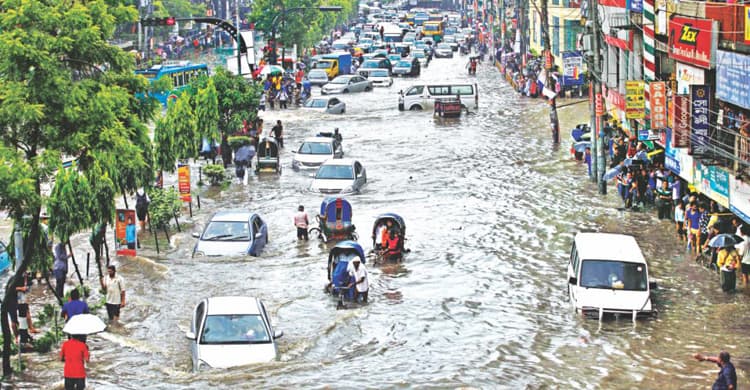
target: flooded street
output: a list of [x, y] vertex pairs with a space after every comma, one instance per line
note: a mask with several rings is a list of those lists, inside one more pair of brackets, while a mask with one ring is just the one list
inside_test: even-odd
[[[615, 196], [601, 197], [585, 175], [585, 166], [572, 160], [568, 151], [569, 128], [588, 119], [587, 103], [560, 108], [563, 146], [553, 147], [548, 128], [548, 108], [543, 100], [520, 98], [501, 78], [495, 67], [482, 63], [475, 78], [465, 75], [466, 57], [433, 60], [420, 78], [397, 78], [392, 87], [340, 97], [348, 106], [343, 116], [317, 115], [299, 110], [264, 112], [266, 135], [277, 118], [284, 122], [283, 174], [251, 175], [247, 186], [235, 182], [228, 189], [201, 187], [201, 211], [194, 204], [194, 219], [172, 238], [173, 248], [157, 257], [150, 243], [137, 259], [118, 258], [114, 260], [127, 285], [127, 303], [122, 315], [123, 327], [89, 339], [92, 356], [88, 381], [92, 388], [335, 388], [452, 387], [468, 385], [484, 388], [707, 388], [718, 369], [691, 360], [692, 353], [729, 350], [737, 367], [740, 383], [747, 383], [750, 357], [746, 336], [750, 321], [747, 289], [729, 295], [721, 292], [718, 277], [684, 257], [684, 246], [676, 241], [671, 223], [658, 220], [653, 212], [620, 211]], [[324, 291], [328, 247], [316, 241], [298, 243], [292, 219], [298, 204], [304, 205], [312, 221], [324, 196], [309, 191], [310, 173], [291, 170], [292, 153], [305, 137], [336, 127], [343, 133], [345, 156], [359, 160], [367, 170], [368, 184], [361, 194], [349, 196], [361, 245], [370, 250], [372, 224], [378, 213], [396, 212], [406, 219], [409, 254], [400, 266], [370, 267], [370, 305], [352, 310], [336, 310], [335, 303]], [[576, 316], [567, 297], [565, 274], [572, 237], [581, 230], [608, 231], [635, 235], [661, 288], [657, 296], [658, 319], [634, 324], [629, 320], [601, 323]], [[279, 341], [281, 361], [237, 369], [193, 373], [188, 340], [184, 337], [195, 305], [203, 298], [220, 295], [250, 295], [262, 298], [276, 327], [286, 333]], [[199, 232], [213, 211], [244, 207], [259, 213], [268, 222], [270, 242], [260, 258], [192, 259], [193, 232]], [[421, 82], [478, 82], [480, 110], [453, 120], [435, 120], [430, 112], [398, 112], [398, 91]], [[30, 366], [15, 383], [18, 387], [47, 387], [62, 380], [62, 364], [51, 354], [30, 357]], [[79, 259], [90, 249], [83, 234], [76, 239]], [[98, 287], [93, 264], [89, 284]]]

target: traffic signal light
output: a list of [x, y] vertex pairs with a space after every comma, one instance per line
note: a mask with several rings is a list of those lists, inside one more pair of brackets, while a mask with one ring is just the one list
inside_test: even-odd
[[140, 21], [143, 26], [174, 26], [176, 23], [176, 17], [167, 17], [165, 18], [145, 18]]

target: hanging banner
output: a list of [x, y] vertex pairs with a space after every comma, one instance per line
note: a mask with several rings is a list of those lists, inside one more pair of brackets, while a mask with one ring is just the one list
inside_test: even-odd
[[705, 79], [705, 70], [703, 69], [678, 62], [676, 62], [676, 66], [677, 94], [684, 95], [689, 95], [689, 85], [701, 85], [706, 84]]
[[750, 83], [750, 56], [727, 51], [717, 50], [717, 56], [716, 79], [716, 98], [732, 104], [737, 105], [746, 109], [750, 109], [750, 92], [747, 87]]
[[651, 129], [662, 129], [667, 127], [667, 116], [666, 93], [666, 82], [652, 82], [649, 84], [649, 88], [651, 123]]
[[668, 39], [669, 57], [688, 63], [694, 64], [700, 67], [709, 69], [713, 67], [714, 63], [715, 52], [718, 44], [718, 21], [706, 19], [698, 19], [679, 16], [673, 16], [669, 23], [669, 37]]
[[735, 178], [735, 176], [730, 176], [730, 186], [729, 207], [730, 211], [743, 219], [746, 223], [750, 223], [750, 183], [744, 182]]
[[115, 247], [116, 255], [129, 256], [136, 256], [136, 224], [135, 226], [136, 215], [134, 210], [124, 209], [116, 209], [115, 234]]
[[690, 100], [689, 96], [677, 95], [673, 95], [673, 103], [671, 106], [674, 112], [673, 116], [672, 137], [671, 143], [674, 148], [686, 148], [690, 146], [691, 116]]
[[744, 43], [746, 44], [750, 44], [750, 6], [746, 5], [744, 8], [744, 21], [745, 25], [744, 34]]
[[708, 154], [709, 138], [709, 123], [710, 101], [710, 85], [692, 85], [690, 87], [691, 99], [690, 110], [691, 119], [690, 124], [691, 128], [690, 145], [690, 154], [693, 156], [704, 156]]
[[562, 84], [563, 86], [581, 85], [584, 83], [583, 70], [583, 57], [580, 52], [570, 51], [566, 52], [562, 52], [563, 71]]
[[181, 200], [184, 202], [191, 202], [191, 196], [190, 173], [190, 169], [189, 165], [178, 164], [178, 186]]
[[644, 119], [645, 115], [645, 109], [644, 82], [641, 80], [630, 80], [626, 82], [626, 110], [625, 108], [626, 115], [626, 119]]

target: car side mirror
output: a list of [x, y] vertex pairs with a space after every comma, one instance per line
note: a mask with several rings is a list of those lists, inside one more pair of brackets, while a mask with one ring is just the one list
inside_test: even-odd
[[262, 233], [260, 232], [259, 232], [255, 234], [255, 239], [260, 239], [262, 237]]
[[185, 336], [187, 339], [194, 340], [196, 339], [196, 335], [195, 333], [191, 331], [187, 331], [186, 333], [185, 331]]
[[649, 284], [649, 289], [652, 290], [658, 289], [658, 285], [656, 281], [650, 281]]
[[577, 285], [577, 278], [575, 277], [570, 277], [568, 281], [570, 283], [568, 284]]
[[190, 235], [192, 235], [192, 237], [196, 238], [200, 238], [200, 233], [196, 232], [194, 232]]
[[275, 330], [274, 333], [273, 338], [276, 339], [280, 338], [284, 335], [283, 331], [279, 330]]

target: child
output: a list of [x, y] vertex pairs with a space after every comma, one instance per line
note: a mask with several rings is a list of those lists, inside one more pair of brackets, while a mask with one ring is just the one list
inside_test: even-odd
[[685, 212], [684, 203], [682, 200], [678, 200], [677, 204], [674, 211], [674, 219], [676, 226], [676, 231], [679, 238], [683, 242], [686, 238], [686, 231], [684, 227], [685, 217]]

